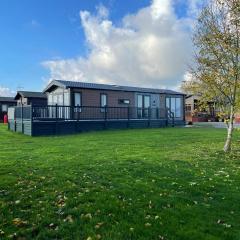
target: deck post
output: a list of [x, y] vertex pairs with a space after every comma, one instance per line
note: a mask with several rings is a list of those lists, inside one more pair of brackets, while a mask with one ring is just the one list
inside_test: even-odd
[[169, 121], [169, 115], [168, 117], [169, 113], [169, 109], [167, 107], [165, 110], [166, 126], [167, 128]]
[[16, 121], [17, 121], [16, 118], [16, 112], [17, 106], [15, 106], [14, 109], [14, 130], [16, 133], [17, 129], [17, 127], [16, 124], [17, 126]]
[[127, 110], [128, 118], [128, 122], [127, 126], [129, 129], [130, 123], [130, 109], [129, 105]]
[[80, 117], [80, 106], [78, 104], [77, 111], [78, 111], [77, 114], [77, 121], [79, 121]]
[[105, 129], [107, 126], [107, 109], [108, 109], [106, 105], [104, 107], [104, 123]]
[[24, 128], [23, 115], [23, 104], [21, 104], [21, 128], [23, 134], [24, 132]]
[[148, 127], [150, 127], [151, 115], [151, 108], [149, 106], [148, 111]]
[[78, 133], [79, 126], [80, 114], [80, 112], [81, 110], [79, 104], [77, 107], [77, 117], [76, 128], [75, 128]]
[[31, 103], [30, 108], [30, 117], [31, 131], [31, 137], [33, 133], [33, 107]]
[[56, 103], [55, 108], [55, 132], [57, 135], [58, 131], [58, 125], [57, 127], [58, 123], [57, 125], [58, 119], [58, 106]]

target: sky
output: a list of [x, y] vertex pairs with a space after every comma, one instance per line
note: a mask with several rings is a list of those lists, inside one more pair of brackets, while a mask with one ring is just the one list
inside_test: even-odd
[[192, 59], [193, 46], [191, 40], [191, 34], [197, 14], [203, 1], [201, 0], [116, 0], [22, 0], [0, 0], [0, 96], [14, 95], [17, 90], [41, 91], [51, 79], [57, 79], [137, 86], [176, 89], [180, 86], [182, 80], [189, 76], [188, 71], [188, 66]]

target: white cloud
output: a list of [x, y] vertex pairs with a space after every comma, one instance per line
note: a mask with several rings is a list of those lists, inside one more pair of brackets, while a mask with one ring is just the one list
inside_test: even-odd
[[96, 8], [98, 12], [98, 15], [102, 18], [108, 18], [109, 14], [109, 10], [102, 4], [101, 4], [96, 7]]
[[[193, 20], [189, 15], [181, 18], [177, 18], [173, 6], [173, 0], [153, 0], [150, 6], [141, 9], [134, 14], [127, 15], [123, 18], [120, 26], [116, 26], [108, 17], [108, 10], [102, 5], [98, 6], [98, 15], [93, 15], [87, 11], [80, 11], [81, 22], [85, 33], [87, 45], [89, 49], [89, 53], [87, 57], [78, 57], [70, 59], [52, 60], [46, 61], [42, 64], [50, 70], [51, 78], [79, 81], [83, 81], [138, 86], [176, 88], [184, 78], [187, 71], [187, 67], [192, 55], [192, 46], [190, 32]], [[198, 0], [188, 0], [191, 4], [189, 10], [192, 14], [198, 6], [195, 4]]]
[[192, 73], [191, 73], [187, 71], [184, 75], [183, 81], [187, 82], [191, 82], [193, 78], [193, 77]]
[[1, 86], [0, 87], [0, 95], [1, 97], [5, 97], [14, 96], [15, 92], [11, 90], [8, 88]]

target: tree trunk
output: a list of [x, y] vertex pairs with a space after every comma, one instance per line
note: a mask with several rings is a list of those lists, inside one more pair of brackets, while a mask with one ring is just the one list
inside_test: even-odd
[[233, 132], [234, 128], [233, 124], [234, 116], [234, 111], [232, 106], [231, 109], [230, 118], [227, 131], [228, 133], [227, 132], [227, 137], [223, 150], [225, 151], [223, 152], [227, 152], [231, 151], [231, 145]]

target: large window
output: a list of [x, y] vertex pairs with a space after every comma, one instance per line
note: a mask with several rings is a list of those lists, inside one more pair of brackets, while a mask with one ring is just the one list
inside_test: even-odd
[[175, 117], [177, 118], [181, 118], [182, 116], [182, 98], [178, 97], [170, 97], [166, 98], [166, 107], [170, 109], [171, 112], [173, 112]]

